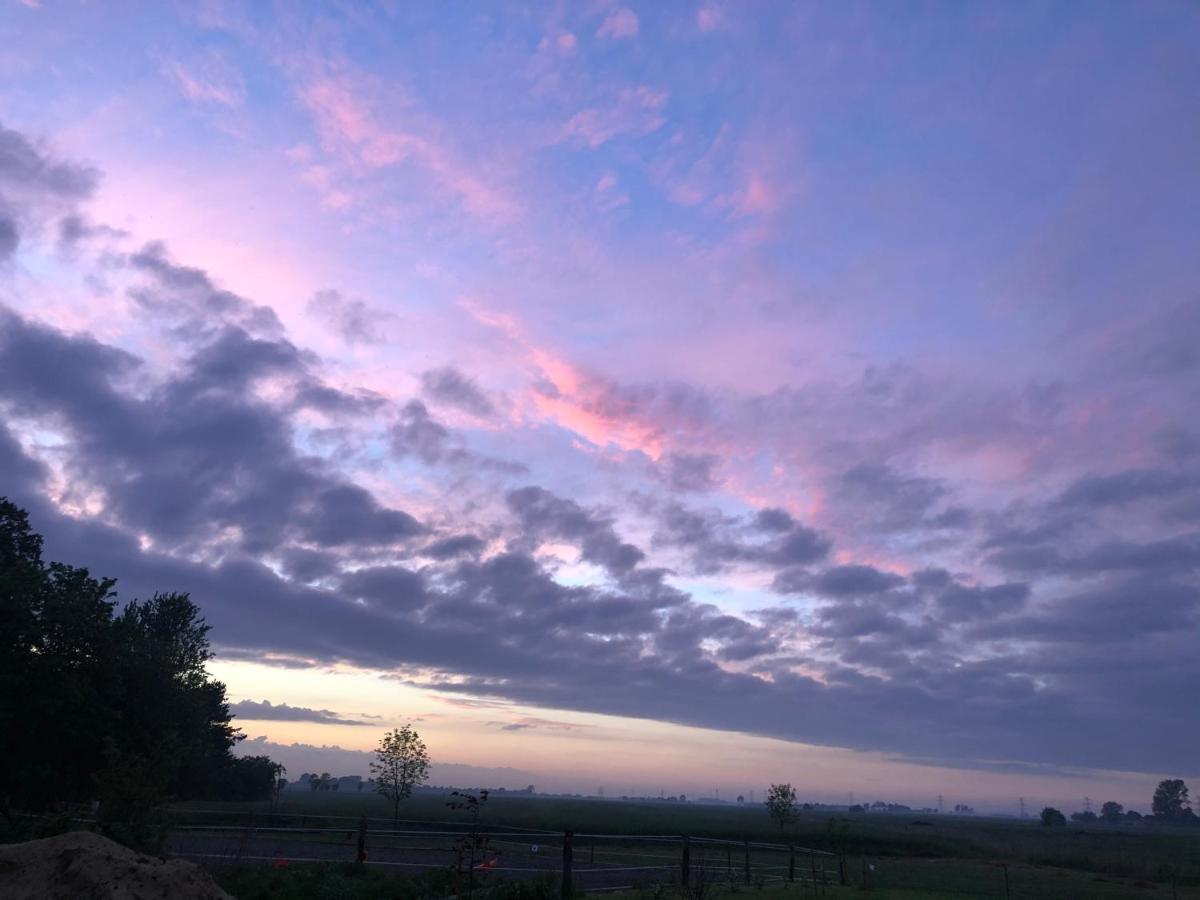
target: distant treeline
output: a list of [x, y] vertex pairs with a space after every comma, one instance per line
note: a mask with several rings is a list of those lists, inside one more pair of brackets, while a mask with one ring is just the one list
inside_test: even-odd
[[[1183, 779], [1165, 779], [1159, 783], [1151, 800], [1152, 815], [1144, 815], [1134, 810], [1127, 810], [1117, 801], [1107, 801], [1102, 804], [1099, 814], [1089, 809], [1072, 813], [1069, 819], [1078, 824], [1164, 824], [1173, 826], [1200, 827], [1200, 819], [1191, 808], [1188, 789]], [[1048, 806], [1039, 814], [1043, 826], [1052, 827], [1066, 825], [1067, 818], [1060, 810]]]
[[113, 580], [93, 578], [86, 569], [42, 560], [42, 537], [32, 531], [26, 512], [0, 497], [0, 760], [0, 812], [11, 827], [17, 811], [45, 812], [70, 801], [95, 803], [101, 827], [130, 843], [150, 844], [164, 820], [164, 804], [171, 799], [264, 799], [274, 792], [281, 769], [267, 757], [237, 757], [230, 751], [243, 736], [232, 724], [224, 686], [204, 670], [210, 654], [206, 625], [186, 593], [164, 593], [117, 608]]

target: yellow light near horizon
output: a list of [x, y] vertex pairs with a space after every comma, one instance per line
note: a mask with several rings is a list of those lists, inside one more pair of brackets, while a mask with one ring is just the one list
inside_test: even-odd
[[[208, 665], [213, 675], [226, 682], [231, 701], [250, 700], [330, 711], [342, 717], [370, 721], [366, 726], [269, 719], [237, 719], [247, 735], [286, 745], [296, 743], [368, 751], [377, 745], [381, 732], [414, 721], [435, 762], [512, 769], [535, 773], [540, 790], [590, 792], [606, 784], [612, 797], [626, 792], [710, 794], [715, 785], [739, 793], [765, 790], [770, 783], [787, 781], [795, 785], [801, 796], [823, 801], [843, 800], [852, 789], [862, 801], [889, 800], [933, 806], [939, 794], [973, 803], [1021, 796], [1058, 802], [1079, 792], [1078, 780], [1061, 775], [947, 768], [905, 762], [893, 756], [654, 721], [571, 711], [542, 709], [421, 689], [379, 672], [348, 667], [285, 669], [251, 662], [214, 660]], [[1087, 773], [1089, 789], [1131, 804], [1154, 789], [1148, 776], [1116, 772]]]

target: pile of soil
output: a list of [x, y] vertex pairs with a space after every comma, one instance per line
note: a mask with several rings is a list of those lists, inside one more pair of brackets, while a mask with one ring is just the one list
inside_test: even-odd
[[91, 832], [71, 832], [50, 838], [18, 844], [0, 845], [0, 896], [9, 900], [172, 900], [234, 900], [231, 896], [220, 889], [207, 873], [194, 864], [180, 860], [166, 861], [136, 852]]

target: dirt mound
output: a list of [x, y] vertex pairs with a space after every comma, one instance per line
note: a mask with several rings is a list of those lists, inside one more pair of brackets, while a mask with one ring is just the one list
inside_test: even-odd
[[8, 900], [154, 900], [234, 900], [213, 882], [210, 876], [193, 863], [177, 860], [165, 861], [133, 851], [101, 836], [88, 832], [71, 832], [50, 838], [19, 844], [0, 845], [0, 896]]

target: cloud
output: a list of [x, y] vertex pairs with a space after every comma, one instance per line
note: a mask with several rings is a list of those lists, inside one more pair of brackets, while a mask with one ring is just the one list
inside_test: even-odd
[[645, 559], [645, 554], [638, 548], [620, 540], [614, 529], [612, 520], [601, 514], [586, 510], [572, 500], [558, 497], [543, 488], [530, 486], [509, 491], [505, 498], [509, 509], [514, 513], [526, 536], [535, 542], [548, 539], [564, 540], [577, 545], [584, 560], [600, 565], [616, 576], [625, 575]]
[[627, 39], [636, 37], [639, 30], [639, 19], [633, 11], [626, 7], [618, 7], [607, 14], [597, 31], [597, 36], [602, 38], [617, 39]]
[[294, 721], [314, 722], [322, 724], [364, 726], [372, 723], [361, 720], [347, 718], [329, 710], [290, 706], [286, 703], [274, 704], [267, 700], [260, 701], [244, 700], [231, 705], [230, 710], [234, 716], [249, 720]]
[[1076, 480], [1059, 495], [1057, 502], [1061, 507], [1076, 508], [1093, 508], [1123, 506], [1142, 500], [1168, 497], [1197, 487], [1195, 476], [1176, 471], [1132, 469], [1110, 475], [1102, 476], [1089, 475]]
[[422, 548], [421, 553], [436, 560], [443, 561], [463, 556], [478, 556], [485, 548], [485, 541], [474, 535], [453, 535], [439, 539]]
[[0, 125], [0, 188], [20, 193], [50, 195], [65, 199], [80, 200], [90, 196], [98, 183], [99, 173], [91, 168], [53, 159], [46, 150], [32, 142], [22, 134]]
[[714, 3], [705, 3], [697, 10], [696, 17], [697, 27], [703, 32], [711, 32], [720, 29], [725, 22], [725, 15], [723, 10]]
[[421, 376], [421, 382], [424, 395], [430, 400], [458, 408], [482, 418], [490, 417], [496, 412], [492, 402], [473, 379], [452, 367], [447, 366], [425, 371]]
[[344, 298], [337, 290], [323, 290], [315, 293], [308, 302], [306, 311], [337, 333], [347, 344], [376, 345], [385, 341], [387, 328], [393, 317], [382, 311], [370, 308], [363, 301]]
[[619, 88], [606, 105], [589, 107], [576, 112], [561, 128], [560, 139], [595, 149], [616, 138], [624, 136], [641, 137], [657, 131], [665, 122], [662, 111], [668, 101], [668, 92], [644, 85]]
[[[655, 509], [659, 525], [653, 539], [656, 546], [679, 548], [685, 552], [690, 564], [697, 573], [714, 574], [736, 564], [771, 569], [786, 569], [818, 562], [827, 556], [831, 547], [830, 539], [816, 530], [796, 521], [783, 510], [765, 509], [749, 517], [729, 516], [715, 509], [693, 509], [671, 500]], [[782, 573], [777, 578], [777, 588], [788, 580]]]
[[306, 356], [288, 342], [256, 339], [232, 325], [219, 332], [186, 358], [180, 371], [141, 394], [129, 390], [129, 379], [141, 370], [140, 359], [86, 337], [69, 337], [0, 309], [0, 408], [63, 430], [71, 439], [73, 452], [65, 470], [79, 486], [90, 485], [104, 493], [106, 514], [171, 546], [202, 548], [221, 537], [251, 552], [269, 552], [299, 540], [326, 546], [400, 544], [423, 533], [424, 527], [407, 513], [382, 507], [367, 491], [332, 472], [327, 465], [296, 451], [286, 410], [254, 397], [251, 387], [263, 378], [309, 378]]
[[0, 264], [14, 256], [22, 242], [24, 233], [37, 231], [45, 221], [63, 213], [73, 214], [78, 204], [92, 196], [99, 181], [99, 173], [92, 168], [55, 159], [46, 148], [35, 143], [22, 134], [0, 124]]
[[682, 492], [706, 492], [715, 489], [719, 483], [714, 471], [720, 466], [720, 459], [716, 454], [706, 453], [690, 453], [673, 451], [663, 455], [659, 465], [660, 476], [673, 491]]
[[806, 590], [825, 596], [840, 597], [881, 593], [904, 584], [906, 579], [891, 573], [884, 572], [867, 565], [856, 564], [837, 566], [827, 569], [803, 583], [795, 584], [788, 584], [787, 573], [782, 573], [777, 580], [777, 589], [779, 584], [787, 584], [791, 593]]
[[211, 103], [236, 108], [245, 104], [246, 90], [241, 72], [218, 49], [210, 48], [186, 61], [176, 58], [163, 61], [162, 71], [179, 89], [186, 98], [194, 102]]
[[[29, 507], [52, 555], [119, 577], [122, 600], [163, 588], [191, 590], [209, 620], [221, 656], [287, 667], [353, 665], [475, 701], [638, 717], [933, 760], [1186, 771], [1200, 727], [1178, 713], [1178, 686], [1200, 680], [1194, 645], [1200, 537], [1187, 511], [1197, 498], [1191, 435], [1168, 423], [1186, 420], [1191, 311], [1178, 306], [1127, 328], [1100, 375], [1000, 384], [901, 365], [823, 375], [820, 356], [730, 388], [654, 376], [662, 362], [647, 352], [624, 382], [508, 332], [517, 367], [537, 382], [521, 399], [533, 421], [459, 433], [420, 400], [394, 400], [325, 380], [338, 364], [292, 342], [275, 313], [152, 242], [129, 254], [107, 252], [101, 262], [142, 312], [137, 333], [63, 316], [44, 321], [6, 310], [0, 314], [0, 458], [5, 491]], [[24, 180], [0, 175], [17, 239], [78, 215], [98, 177], [26, 141], [13, 143]], [[542, 442], [549, 462], [515, 488], [466, 440]], [[369, 160], [371, 129], [324, 149], [359, 177], [417, 159]], [[458, 370], [430, 380], [429, 402], [472, 402]], [[744, 589], [754, 597], [768, 585], [785, 594], [744, 613], [721, 592]], [[705, 341], [728, 324], [721, 311], [691, 298]], [[611, 493], [605, 482], [629, 473], [651, 493]], [[569, 543], [600, 575], [545, 551]], [[740, 299], [770, 287], [756, 277], [728, 295]], [[1092, 472], [1095, 454], [1111, 452], [1121, 466]], [[586, 464], [564, 446], [587, 438]], [[782, 306], [770, 325], [791, 340]], [[367, 124], [391, 134], [397, 124], [380, 116]], [[704, 344], [704, 373], [720, 354]], [[1125, 397], [1125, 414], [1103, 417]], [[334, 312], [357, 310], [338, 296]]]
[[[506, 190], [481, 176], [481, 167], [464, 161], [428, 115], [418, 113], [395, 86], [383, 92], [368, 78], [346, 66], [319, 59], [305, 68], [312, 73], [298, 89], [299, 100], [312, 116], [323, 145], [344, 181], [364, 181], [372, 173], [409, 163], [419, 168], [424, 179], [412, 183], [414, 188], [433, 186], [443, 195], [454, 199], [466, 211], [484, 221], [509, 221], [519, 216], [519, 204]], [[406, 115], [388, 115], [388, 106], [398, 100]], [[397, 127], [398, 122], [406, 123], [404, 128]]]
[[283, 328], [273, 309], [254, 303], [217, 285], [204, 270], [176, 264], [170, 258], [165, 244], [153, 240], [128, 257], [128, 264], [135, 272], [146, 276], [149, 283], [134, 287], [129, 292], [133, 299], [149, 312], [176, 322], [198, 337], [210, 336], [219, 324], [232, 324], [253, 333], [271, 336], [282, 335]]

